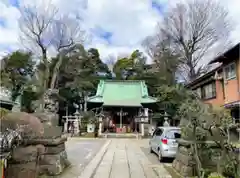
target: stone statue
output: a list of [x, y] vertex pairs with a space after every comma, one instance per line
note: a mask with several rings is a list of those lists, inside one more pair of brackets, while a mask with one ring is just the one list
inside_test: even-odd
[[50, 89], [46, 91], [44, 95], [44, 104], [45, 102], [44, 111], [46, 113], [57, 113], [58, 109], [59, 105], [58, 107], [58, 101], [57, 103], [56, 97], [58, 94], [58, 90], [56, 89]]
[[[49, 89], [45, 92], [44, 97], [44, 106], [43, 111], [41, 110], [35, 110], [37, 111], [33, 114], [38, 117], [43, 124], [44, 122], [44, 125], [53, 126], [58, 126], [58, 113], [57, 115], [58, 109], [58, 103], [57, 99], [58, 91], [57, 89]], [[37, 103], [35, 104], [40, 104], [38, 103]]]

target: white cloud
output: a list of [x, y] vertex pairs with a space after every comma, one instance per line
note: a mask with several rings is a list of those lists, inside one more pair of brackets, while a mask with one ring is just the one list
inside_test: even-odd
[[235, 26], [234, 26], [235, 28], [232, 34], [231, 35], [231, 39], [233, 43], [237, 43], [240, 42], [240, 32], [239, 34], [240, 30], [240, 1], [238, 0], [231, 0], [229, 1], [221, 0], [222, 3], [224, 3], [225, 7], [228, 8], [230, 17], [232, 19]]
[[0, 18], [3, 23], [4, 21], [4, 25], [2, 27], [0, 24], [0, 58], [3, 54], [4, 55], [9, 51], [6, 49], [11, 49], [18, 46], [18, 24], [17, 19], [19, 18], [20, 14], [17, 8], [10, 6], [7, 4], [0, 1]]
[[[90, 33], [92, 38], [91, 43], [86, 46], [90, 47], [94, 47], [98, 48], [102, 58], [106, 58], [109, 55], [114, 54], [115, 56], [119, 53], [129, 53], [136, 48], [141, 49], [141, 42], [145, 37], [154, 33], [155, 26], [161, 19], [160, 13], [154, 8], [152, 8], [150, 0], [73, 0], [69, 1], [59, 0], [52, 0], [51, 2], [58, 8], [60, 13], [65, 14], [77, 15], [84, 19], [82, 26]], [[9, 0], [0, 0], [0, 19], [6, 20], [3, 28], [0, 24], [0, 57], [10, 49], [13, 50], [21, 47], [20, 43], [18, 39], [19, 33], [17, 22], [20, 14], [17, 8], [10, 5]], [[236, 21], [238, 26], [232, 34], [232, 38], [237, 42], [240, 41], [240, 21], [239, 23], [240, 12], [238, 8], [240, 5], [240, 0], [229, 0], [225, 2], [221, 0], [229, 8], [230, 14]], [[96, 33], [91, 30], [95, 28], [99, 28], [112, 33], [110, 43], [107, 41], [99, 37]], [[18, 0], [20, 5], [27, 4], [35, 4], [40, 2], [44, 2], [47, 4], [50, 0], [44, 0], [40, 1], [34, 0]], [[165, 4], [166, 7], [177, 0], [152, 0], [155, 2], [161, 4]]]
[[[61, 13], [65, 13], [79, 14], [84, 20], [83, 24], [84, 28], [88, 31], [96, 27], [101, 28], [104, 30], [112, 33], [111, 43], [109, 44], [104, 40], [99, 38], [96, 34], [92, 34], [92, 40], [90, 46], [99, 48], [100, 53], [103, 58], [113, 53], [114, 54], [121, 53], [125, 51], [129, 52], [135, 48], [139, 48], [142, 40], [147, 36], [153, 33], [155, 26], [157, 22], [161, 18], [155, 10], [151, 8], [151, 4], [149, 0], [131, 0], [133, 1], [125, 0], [97, 0], [89, 0], [88, 2], [85, 0], [72, 0], [71, 3], [61, 0], [52, 0], [52, 3], [54, 3]], [[0, 29], [0, 37], [10, 36], [7, 38], [0, 38], [0, 45], [12, 45], [18, 42], [18, 30], [17, 25], [8, 25]], [[17, 8], [11, 6], [5, 2], [6, 3], [0, 2], [0, 7], [4, 6], [4, 13], [3, 15], [7, 23], [16, 22], [19, 17], [19, 13]], [[21, 4], [34, 4], [38, 1], [22, 0], [24, 1], [20, 1]], [[49, 0], [45, 0], [45, 4], [46, 2]]]

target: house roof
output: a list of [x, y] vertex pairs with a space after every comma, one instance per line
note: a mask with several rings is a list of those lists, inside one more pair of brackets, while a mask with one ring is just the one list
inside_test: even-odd
[[240, 100], [236, 101], [233, 102], [229, 103], [228, 103], [224, 105], [225, 108], [229, 108], [240, 107]]
[[205, 84], [205, 82], [209, 82], [213, 80], [215, 80], [211, 77], [214, 76], [216, 71], [218, 71], [222, 68], [221, 64], [220, 66], [218, 66], [212, 69], [212, 70], [201, 76], [189, 83], [185, 85], [187, 88], [191, 88], [197, 85], [198, 84], [200, 84], [204, 82]]
[[220, 63], [227, 61], [225, 62], [230, 62], [232, 60], [239, 58], [240, 48], [240, 43], [237, 44], [229, 50], [224, 53], [211, 61], [210, 62], [209, 64], [213, 64], [217, 63], [221, 64], [217, 66], [210, 71], [203, 75], [199, 77], [193, 81], [185, 85], [188, 88], [196, 87], [195, 86], [200, 84], [200, 85], [213, 80], [213, 78], [211, 78], [215, 73], [215, 72], [220, 70], [222, 68], [222, 64]]
[[228, 62], [229, 60], [233, 60], [239, 58], [240, 54], [240, 43], [237, 44], [233, 47], [225, 52], [221, 55], [209, 62], [211, 63], [208, 64], [211, 64], [219, 62], [223, 62], [227, 61]]
[[144, 104], [156, 103], [157, 100], [154, 98], [149, 96], [148, 93], [147, 87], [144, 81], [121, 80], [117, 81], [118, 80], [101, 80], [98, 85], [97, 92], [95, 96], [88, 98], [88, 102], [93, 103], [102, 103], [104, 107], [105, 106], [122, 106], [137, 107], [141, 107], [143, 103]]

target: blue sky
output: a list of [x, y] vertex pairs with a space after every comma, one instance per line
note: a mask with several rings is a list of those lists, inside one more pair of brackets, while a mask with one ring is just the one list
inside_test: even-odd
[[9, 0], [9, 4], [15, 7], [19, 7], [20, 5], [20, 1], [22, 0]]
[[5, 23], [5, 19], [4, 18], [0, 18], [0, 26], [4, 28], [6, 24]]
[[[81, 26], [87, 33], [89, 37], [86, 44], [87, 47], [94, 47], [99, 49], [100, 54], [103, 59], [107, 59], [110, 56], [116, 56], [129, 53], [136, 49], [144, 50], [141, 44], [144, 39], [155, 32], [157, 23], [161, 23], [161, 21], [165, 12], [170, 5], [181, 0], [73, 0], [69, 1], [63, 0], [52, 0], [53, 5], [59, 9], [59, 14], [62, 15], [70, 14], [70, 16], [81, 20]], [[1, 11], [0, 16], [0, 57], [12, 51], [23, 47], [19, 38], [20, 33], [19, 31], [18, 20], [20, 17], [19, 7], [23, 5], [40, 5], [47, 4], [49, 0], [0, 0], [0, 7]], [[228, 0], [227, 3], [223, 0], [218, 0], [223, 2], [231, 11], [232, 17], [237, 20], [240, 15], [239, 6], [240, 5], [239, 0]], [[240, 39], [240, 34], [236, 30], [233, 34], [234, 39]], [[55, 54], [54, 48], [50, 47], [49, 52], [51, 56]]]

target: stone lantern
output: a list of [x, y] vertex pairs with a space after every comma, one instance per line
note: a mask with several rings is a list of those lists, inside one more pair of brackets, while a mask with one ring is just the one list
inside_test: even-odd
[[98, 131], [98, 135], [101, 135], [102, 134], [103, 124], [103, 116], [101, 113], [98, 117], [99, 127]]
[[165, 112], [164, 115], [164, 121], [163, 126], [165, 127], [169, 127], [170, 126], [169, 121], [169, 116], [171, 116], [166, 113], [168, 112]]

